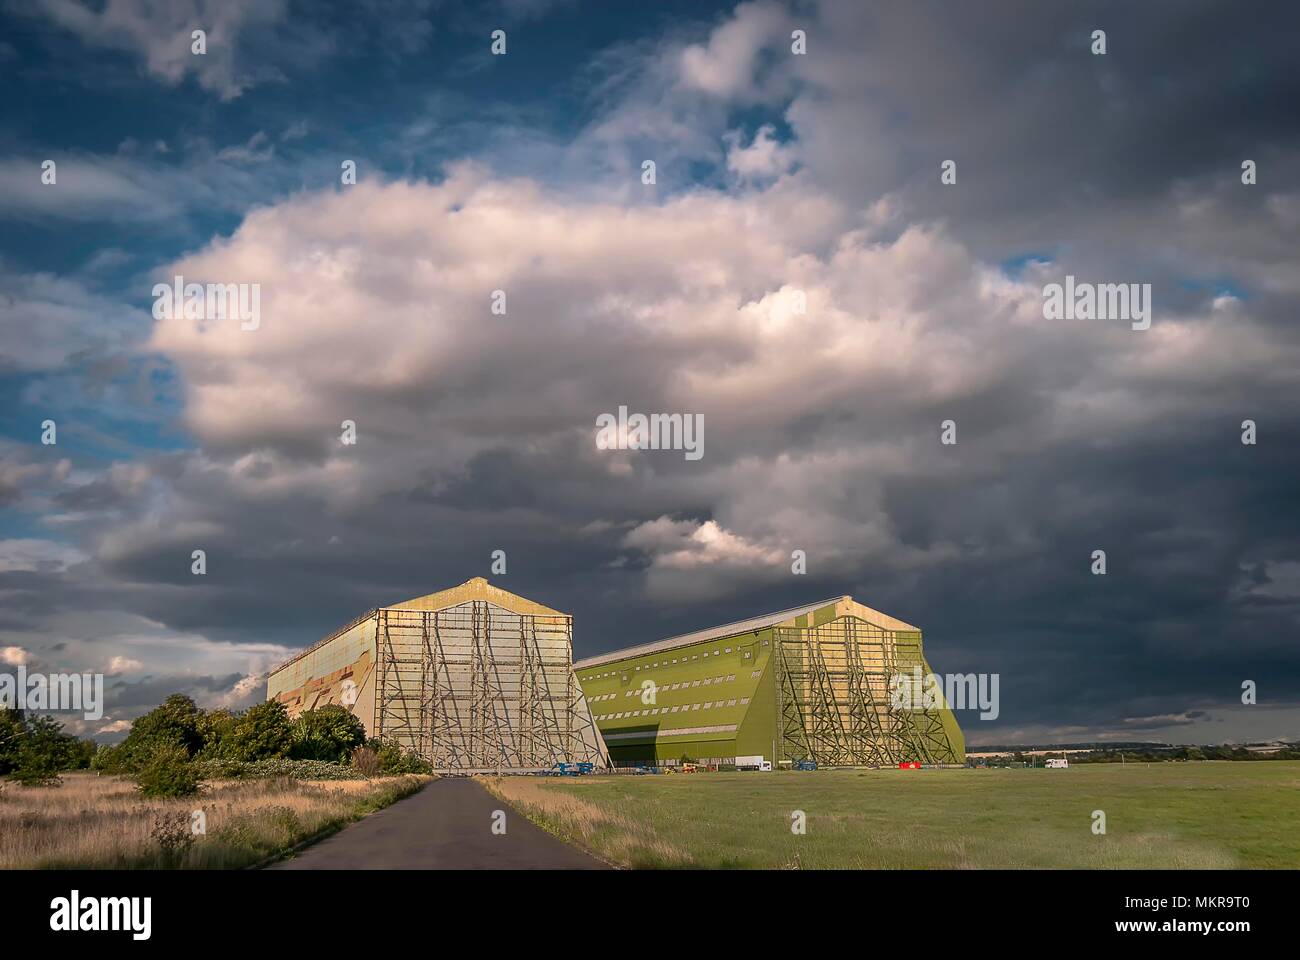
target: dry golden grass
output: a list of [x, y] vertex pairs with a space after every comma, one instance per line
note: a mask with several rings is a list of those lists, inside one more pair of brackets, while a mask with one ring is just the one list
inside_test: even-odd
[[664, 840], [645, 822], [588, 802], [569, 793], [551, 789], [549, 783], [534, 777], [480, 777], [487, 789], [551, 833], [590, 851], [599, 851], [599, 855], [611, 863], [622, 865], [636, 865], [644, 863], [681, 867], [694, 865], [693, 858], [685, 851]]
[[[6, 782], [0, 790], [0, 868], [146, 868], [150, 867], [239, 868], [287, 850], [302, 840], [351, 821], [411, 793], [430, 778], [413, 776], [353, 781], [299, 781], [286, 778], [206, 783], [198, 797], [174, 800], [145, 800], [129, 779], [85, 773], [64, 774], [62, 786], [50, 788], [25, 787]], [[183, 837], [194, 836], [188, 847], [169, 852], [157, 839], [159, 825], [168, 825]], [[196, 837], [188, 830], [194, 810], [204, 812], [207, 832]]]

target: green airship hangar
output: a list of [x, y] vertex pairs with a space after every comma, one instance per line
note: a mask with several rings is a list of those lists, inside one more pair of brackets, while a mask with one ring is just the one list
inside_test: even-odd
[[962, 764], [965, 758], [964, 737], [947, 705], [896, 709], [891, 702], [892, 677], [929, 674], [920, 629], [844, 596], [581, 660], [573, 665], [614, 762], [672, 765], [687, 759], [707, 764], [729, 764], [740, 758], [763, 757], [778, 767], [809, 759], [821, 766], [891, 765], [908, 761], [932, 764]]
[[292, 716], [333, 702], [360, 717], [369, 735], [390, 738], [445, 772], [542, 771], [558, 763], [588, 763], [597, 769], [644, 764], [770, 765], [770, 769], [814, 763], [819, 767], [883, 766], [901, 763], [964, 764], [964, 735], [943, 698], [898, 704], [891, 698], [898, 676], [929, 676], [920, 629], [844, 596], [578, 660], [572, 660], [573, 617], [475, 578], [459, 586], [368, 612], [274, 669], [268, 677], [268, 698], [281, 701]]

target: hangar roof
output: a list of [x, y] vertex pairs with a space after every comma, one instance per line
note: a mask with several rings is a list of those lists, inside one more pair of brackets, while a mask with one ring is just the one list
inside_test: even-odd
[[568, 615], [492, 585], [484, 577], [475, 577], [457, 586], [399, 603], [387, 605], [386, 609], [424, 610], [428, 611], [444, 609], [474, 600], [487, 601], [518, 614], [544, 616], [566, 616]]
[[575, 662], [574, 667], [581, 669], [622, 660], [646, 654], [660, 652], [711, 640], [729, 637], [781, 624], [828, 607], [840, 607], [835, 616], [855, 615], [887, 629], [915, 631], [919, 628], [865, 606], [845, 595], [839, 597], [763, 615], [657, 641], [590, 657]]
[[349, 623], [297, 653], [268, 672], [268, 677], [275, 674], [374, 616], [379, 609], [394, 609], [432, 611], [444, 609], [475, 600], [487, 601], [521, 615], [552, 616], [564, 617], [568, 615], [491, 585], [485, 578], [475, 577], [457, 586], [399, 603], [371, 609]]

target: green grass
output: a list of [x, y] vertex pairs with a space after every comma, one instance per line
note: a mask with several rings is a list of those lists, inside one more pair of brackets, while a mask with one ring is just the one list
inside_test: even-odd
[[[1066, 770], [1027, 769], [835, 771], [596, 777], [574, 780], [501, 779], [489, 787], [547, 829], [614, 863], [635, 867], [776, 868], [1300, 868], [1300, 761], [1076, 765]], [[796, 809], [806, 813], [806, 835], [793, 835], [790, 818]], [[1105, 811], [1106, 835], [1092, 833], [1094, 810]]]

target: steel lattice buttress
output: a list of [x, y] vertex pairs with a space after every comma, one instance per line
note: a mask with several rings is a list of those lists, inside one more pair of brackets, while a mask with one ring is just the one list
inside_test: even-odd
[[376, 624], [380, 666], [376, 695], [377, 733], [421, 754], [440, 770], [542, 769], [560, 762], [588, 761], [603, 767], [607, 762], [601, 739], [573, 675], [571, 652], [572, 620], [564, 615], [523, 615], [486, 601], [474, 600], [441, 610], [421, 611], [390, 608], [379, 610]]
[[600, 768], [609, 766], [609, 754], [572, 667], [572, 617], [489, 584], [484, 578], [473, 578], [463, 584], [399, 604], [373, 609], [270, 671], [267, 697], [281, 702], [292, 717], [331, 703], [344, 706], [363, 722], [368, 736], [383, 738], [422, 756], [440, 771], [540, 770], [561, 762], [589, 762]]
[[943, 705], [929, 706], [921, 702], [913, 709], [896, 708], [891, 701], [891, 683], [898, 674], [910, 675], [915, 666], [929, 672], [922, 655], [920, 631], [891, 631], [850, 615], [811, 627], [779, 627], [774, 631], [780, 758], [794, 760], [811, 759], [823, 766], [883, 765], [907, 761], [930, 763], [960, 762], [942, 721]]

